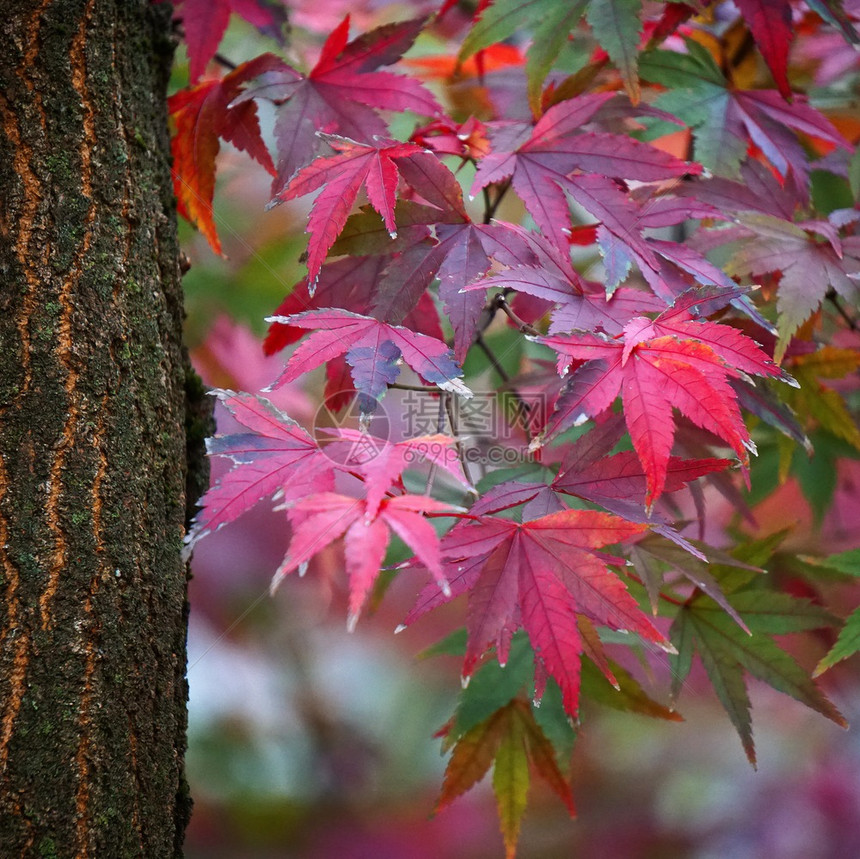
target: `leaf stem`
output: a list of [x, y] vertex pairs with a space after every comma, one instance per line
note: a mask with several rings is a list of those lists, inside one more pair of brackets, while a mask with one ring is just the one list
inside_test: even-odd
[[213, 57], [216, 62], [223, 67], [231, 71], [235, 70], [237, 68], [237, 64], [225, 57], [221, 54], [216, 52]]

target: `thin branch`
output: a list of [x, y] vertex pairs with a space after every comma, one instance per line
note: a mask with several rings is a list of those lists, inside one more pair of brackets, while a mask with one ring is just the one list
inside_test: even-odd
[[232, 72], [234, 70], [239, 66], [233, 62], [219, 53], [215, 53], [213, 58], [218, 64]]
[[528, 423], [528, 419], [531, 412], [530, 407], [513, 387], [510, 375], [505, 371], [495, 354], [484, 339], [483, 334], [479, 332], [476, 336], [475, 342], [484, 353], [495, 370], [507, 388], [510, 395], [516, 404], [514, 419], [515, 423], [519, 422], [529, 443], [532, 439]]
[[468, 462], [465, 455], [465, 449], [460, 438], [459, 431], [459, 424], [454, 406], [454, 402], [453, 397], [446, 397], [446, 407], [449, 425], [453, 436], [455, 440], [455, 444], [462, 469], [468, 483], [474, 487], [474, 482], [469, 471]]
[[386, 386], [390, 389], [418, 392], [440, 395], [444, 393], [440, 388], [433, 386], [425, 386], [402, 383], [391, 382]]
[[833, 289], [829, 289], [826, 296], [838, 313], [846, 323], [851, 331], [856, 333], [860, 328], [857, 321], [849, 314], [843, 306], [837, 293]]
[[[439, 436], [444, 433], [446, 419], [447, 405], [450, 394], [446, 393], [442, 393], [440, 397], [437, 418], [436, 431]], [[425, 495], [430, 496], [437, 471], [437, 464], [434, 460], [430, 465], [428, 473]]]
[[494, 304], [497, 308], [501, 309], [516, 326], [520, 332], [532, 336], [536, 336], [539, 332], [530, 324], [521, 319], [512, 309], [508, 303], [504, 294], [498, 294], [494, 300]]
[[482, 194], [484, 205], [484, 224], [488, 224], [490, 220], [489, 212], [493, 211], [493, 205], [490, 198], [489, 187], [485, 185], [482, 189]]
[[489, 195], [486, 188], [484, 190], [485, 209], [483, 221], [484, 224], [489, 224], [492, 220], [503, 198], [510, 187], [511, 183], [510, 178], [498, 186], [495, 199], [490, 204], [489, 199]]
[[482, 332], [478, 332], [475, 337], [475, 344], [482, 350], [499, 377], [506, 384], [511, 383], [511, 377], [499, 362], [495, 354], [485, 341]]

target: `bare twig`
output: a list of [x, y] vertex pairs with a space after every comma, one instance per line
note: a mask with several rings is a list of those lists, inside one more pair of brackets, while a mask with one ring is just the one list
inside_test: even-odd
[[501, 364], [493, 351], [486, 342], [482, 333], [477, 333], [475, 341], [476, 345], [483, 351], [494, 369], [504, 383], [516, 405], [514, 421], [520, 423], [528, 441], [531, 442], [531, 434], [528, 423], [528, 419], [531, 411], [530, 407], [513, 387], [510, 376]]
[[459, 431], [459, 423], [455, 409], [453, 398], [449, 397], [445, 399], [449, 425], [451, 429], [451, 433], [455, 440], [455, 444], [462, 469], [468, 483], [474, 487], [474, 483], [470, 474], [467, 460], [465, 456], [465, 449], [460, 438]]
[[826, 297], [834, 307], [837, 312], [846, 323], [850, 330], [856, 333], [860, 328], [856, 319], [849, 314], [843, 306], [837, 293], [833, 289], [829, 289], [826, 295]]
[[484, 193], [485, 209], [483, 221], [484, 224], [489, 224], [493, 218], [508, 189], [510, 188], [511, 180], [509, 179], [498, 186], [494, 200], [490, 202], [488, 190], [486, 187], [483, 189]]
[[[439, 400], [439, 405], [437, 417], [436, 432], [440, 435], [444, 433], [447, 409], [447, 404], [450, 397], [449, 393], [442, 393]], [[437, 466], [436, 462], [431, 462], [426, 485], [425, 495], [430, 495], [437, 471]]]
[[521, 319], [512, 309], [508, 303], [504, 294], [500, 294], [495, 297], [494, 302], [495, 307], [501, 309], [516, 326], [520, 332], [532, 336], [536, 336], [539, 332], [530, 324]]
[[427, 393], [437, 395], [443, 394], [442, 390], [435, 386], [430, 386], [414, 385], [403, 383], [391, 382], [386, 386], [390, 389], [408, 391]]
[[475, 337], [475, 344], [482, 350], [499, 377], [506, 384], [511, 383], [511, 377], [500, 363], [495, 354], [486, 342], [481, 332], [478, 332]]

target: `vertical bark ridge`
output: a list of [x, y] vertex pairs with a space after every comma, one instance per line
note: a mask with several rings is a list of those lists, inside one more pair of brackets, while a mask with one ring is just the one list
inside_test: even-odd
[[[35, 269], [27, 261], [38, 256], [43, 264], [47, 257], [48, 247], [43, 244], [39, 256], [33, 248], [36, 218], [43, 196], [42, 184], [33, 166], [34, 157], [33, 148], [23, 134], [18, 115], [0, 88], [0, 111], [4, 134], [10, 143], [13, 156], [12, 167], [20, 182], [22, 198], [17, 208], [18, 226], [14, 252], [25, 276], [26, 288], [20, 311], [15, 321], [21, 348], [17, 356], [23, 374], [22, 391], [28, 390], [31, 382], [31, 351], [29, 321], [34, 309], [39, 289], [39, 279]], [[30, 639], [26, 629], [21, 628], [20, 577], [19, 570], [8, 554], [8, 526], [0, 508], [0, 550], [6, 581], [7, 622], [0, 633], [0, 643], [6, 644], [8, 637], [13, 655], [8, 688], [0, 718], [0, 773], [5, 771], [14, 723], [21, 705], [30, 650]], [[19, 38], [26, 45], [21, 63], [13, 70], [32, 99], [37, 121], [43, 133], [47, 125], [39, 92], [29, 74], [38, 49], [41, 14], [49, 0], [43, 0], [23, 22]], [[7, 495], [8, 478], [0, 456], [0, 502]], [[10, 234], [11, 207], [4, 212], [3, 235]], [[0, 419], [8, 407], [5, 399], [0, 404]]]
[[59, 501], [62, 488], [62, 473], [65, 467], [67, 455], [75, 442], [79, 413], [78, 371], [73, 356], [74, 346], [72, 328], [74, 301], [83, 272], [83, 264], [91, 245], [93, 224], [96, 214], [96, 204], [93, 195], [92, 152], [96, 144], [94, 121], [94, 110], [87, 84], [86, 58], [84, 51], [93, 2], [88, 0], [70, 51], [71, 82], [80, 100], [83, 117], [83, 132], [80, 139], [80, 188], [82, 196], [89, 201], [82, 238], [58, 297], [61, 311], [58, 329], [57, 359], [67, 373], [64, 387], [67, 400], [67, 414], [59, 447], [51, 467], [47, 508], [49, 526], [55, 537], [56, 545], [47, 585], [39, 598], [42, 628], [47, 629], [51, 622], [51, 601], [56, 592], [60, 576], [68, 561], [68, 543], [58, 512]]

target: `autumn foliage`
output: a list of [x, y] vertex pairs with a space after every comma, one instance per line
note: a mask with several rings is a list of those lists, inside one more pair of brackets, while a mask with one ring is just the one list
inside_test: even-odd
[[[221, 253], [213, 211], [218, 150], [226, 142], [249, 155], [273, 177], [270, 207], [307, 199], [307, 274], [271, 312], [267, 351], [284, 351], [285, 368], [271, 388], [301, 382], [335, 415], [355, 414], [354, 425], [301, 426], [257, 393], [216, 392], [240, 429], [210, 439], [210, 454], [231, 459], [233, 468], [203, 497], [190, 544], [272, 497], [282, 510], [292, 538], [272, 587], [334, 543], [344, 551], [351, 625], [396, 575], [427, 581], [404, 625], [461, 596], [463, 625], [437, 648], [463, 657], [461, 707], [441, 732], [451, 756], [438, 805], [442, 809], [494, 767], [493, 781], [508, 856], [514, 853], [532, 769], [574, 810], [565, 774], [572, 739], [584, 697], [670, 721], [685, 678], [698, 658], [754, 764], [748, 675], [845, 724], [824, 690], [786, 649], [784, 635], [842, 625], [827, 584], [860, 574], [857, 550], [790, 564], [805, 593], [784, 586], [782, 534], [759, 534], [751, 498], [775, 461], [782, 482], [819, 462], [824, 482], [860, 450], [857, 413], [860, 157], [855, 146], [860, 124], [846, 120], [838, 98], [820, 99], [823, 72], [809, 47], [821, 38], [856, 71], [858, 6], [787, 0], [642, 4], [633, 0], [494, 0], [471, 14], [455, 2], [416, 4], [416, 16], [356, 32], [347, 15], [322, 42], [297, 29], [285, 37], [276, 3], [184, 0], [177, 9], [189, 54], [190, 84], [170, 97], [178, 208]], [[232, 12], [281, 43], [239, 66], [214, 54]], [[669, 663], [669, 707], [642, 689], [631, 654]], [[860, 614], [853, 614], [820, 654], [818, 675], [859, 648]], [[726, 531], [705, 527], [713, 504], [736, 511]], [[817, 521], [825, 515], [833, 494], [808, 491]], [[428, 428], [409, 422], [416, 396], [432, 416]], [[469, 409], [480, 401], [498, 420], [477, 427]], [[385, 413], [392, 429], [383, 439], [368, 429]], [[274, 121], [261, 131], [259, 104]]]

